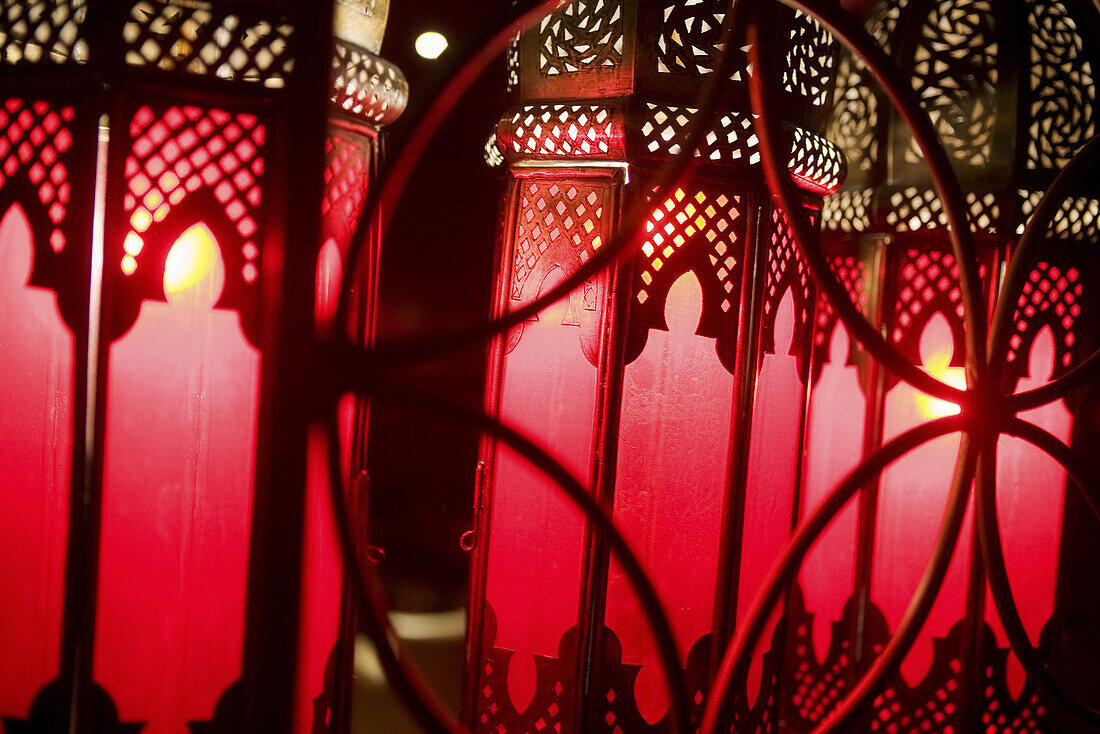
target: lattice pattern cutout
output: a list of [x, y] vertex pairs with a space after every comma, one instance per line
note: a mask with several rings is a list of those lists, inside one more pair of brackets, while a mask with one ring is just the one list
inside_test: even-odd
[[88, 43], [82, 32], [89, 0], [3, 0], [0, 10], [0, 55], [5, 63], [12, 65], [24, 63], [87, 63], [89, 54]]
[[[894, 191], [890, 196], [890, 208], [886, 215], [886, 223], [899, 232], [908, 232], [944, 228], [948, 226], [945, 212], [941, 202], [934, 190], [915, 187], [909, 187], [901, 191]], [[988, 192], [984, 193], [968, 192], [966, 196], [969, 223], [973, 232], [994, 232], [1000, 215], [1000, 209], [995, 194]]]
[[952, 365], [961, 365], [963, 352], [962, 323], [965, 312], [959, 280], [959, 268], [952, 253], [908, 249], [902, 259], [897, 295], [893, 306], [894, 316], [891, 326], [891, 340], [916, 364], [920, 364], [919, 339], [925, 325], [935, 312], [943, 313], [952, 329], [955, 344]]
[[[669, 728], [670, 720], [667, 714], [659, 721], [650, 725], [640, 713], [635, 694], [635, 680], [643, 666], [622, 663], [622, 647], [614, 631], [605, 627], [603, 634], [603, 649], [598, 669], [603, 674], [598, 682], [602, 696], [600, 706], [602, 715], [598, 715], [593, 723], [594, 734], [633, 734], [637, 732], [664, 731]], [[706, 688], [711, 638], [708, 633], [694, 643], [688, 653], [685, 672], [686, 682], [691, 693], [689, 715], [694, 726], [700, 725], [707, 692]]]
[[[549, 253], [563, 261], [557, 264], [568, 265], [565, 272], [570, 272], [588, 260], [602, 244], [601, 225], [604, 209], [600, 188], [592, 185], [532, 181], [525, 184], [522, 192], [514, 250], [511, 298], [518, 301], [523, 300], [528, 277], [538, 269], [548, 271], [552, 266], [538, 267], [540, 259]], [[586, 282], [584, 297], [586, 308], [595, 309], [593, 284]], [[567, 252], [550, 253], [559, 243], [564, 245]]]
[[827, 230], [845, 232], [861, 232], [870, 228], [870, 209], [874, 192], [870, 189], [840, 191], [825, 198], [822, 213], [823, 225]]
[[[887, 734], [914, 734], [927, 731], [947, 732], [956, 730], [959, 704], [961, 698], [960, 683], [961, 661], [950, 656], [957, 654], [961, 641], [954, 640], [956, 648], [947, 650], [947, 641], [943, 639], [933, 639], [935, 652], [932, 670], [920, 687], [911, 690], [898, 678], [873, 700], [873, 714], [869, 723], [869, 731]], [[948, 638], [959, 637], [957, 625]]]
[[844, 54], [840, 60], [835, 95], [835, 106], [827, 126], [826, 137], [837, 144], [849, 163], [861, 171], [870, 171], [878, 156], [878, 141], [876, 133], [878, 122], [878, 100], [864, 78], [865, 70], [861, 63], [849, 54]]
[[122, 35], [126, 45], [125, 60], [128, 65], [139, 67], [151, 66], [166, 71], [181, 71], [191, 74], [257, 83], [274, 88], [283, 87], [294, 66], [292, 46], [293, 26], [264, 20], [251, 22], [238, 15], [214, 12], [209, 4], [197, 4], [180, 0], [141, 0], [132, 5]]
[[514, 114], [510, 121], [510, 146], [515, 153], [537, 156], [564, 156], [584, 158], [607, 158], [611, 152], [615, 136], [613, 116], [609, 108], [596, 105], [558, 105], [526, 106]]
[[507, 67], [506, 90], [509, 93], [519, 87], [520, 81], [520, 70], [521, 58], [520, 51], [522, 34], [517, 34], [513, 39], [507, 51]]
[[832, 666], [821, 673], [819, 677], [812, 676], [810, 662], [806, 659], [812, 647], [808, 625], [803, 624], [797, 629], [798, 640], [795, 650], [795, 654], [799, 661], [795, 669], [795, 688], [792, 694], [792, 702], [802, 720], [815, 724], [823, 720], [836, 704], [846, 693], [847, 681], [844, 674], [851, 662], [849, 640], [842, 640], [843, 651]]
[[1027, 24], [1031, 35], [1030, 76], [1031, 107], [1028, 130], [1027, 165], [1029, 169], [1062, 169], [1083, 144], [1096, 135], [1096, 82], [1091, 60], [1085, 57], [1081, 35], [1074, 20], [1068, 13], [1064, 3], [1050, 0], [1028, 0]]
[[[1066, 199], [1053, 218], [1048, 228], [1047, 235], [1054, 238], [1082, 242], [1093, 242], [1100, 238], [1100, 200], [1086, 197], [1075, 197]], [[1025, 221], [1018, 225], [1017, 235], [1023, 233], [1026, 223], [1031, 217], [1042, 196], [1042, 192], [1030, 192], [1026, 190], [1020, 190], [1021, 212]]]
[[761, 349], [768, 354], [775, 354], [774, 334], [776, 314], [780, 303], [785, 293], [790, 290], [793, 298], [796, 320], [793, 339], [791, 345], [791, 353], [801, 358], [806, 356], [799, 351], [810, 326], [811, 288], [809, 271], [794, 241], [786, 215], [777, 208], [773, 208], [771, 218], [770, 245], [767, 256], [767, 270], [763, 304], [764, 316], [761, 334]]
[[1072, 364], [1077, 336], [1074, 330], [1075, 322], [1081, 315], [1084, 284], [1076, 267], [1060, 267], [1056, 264], [1040, 261], [1033, 268], [1019, 295], [1013, 318], [1015, 325], [1007, 357], [1009, 377], [1015, 380], [1023, 377], [1028, 368], [1028, 355], [1035, 337], [1042, 327], [1049, 324], [1055, 336], [1055, 377], [1065, 372]]
[[[842, 286], [857, 309], [866, 316], [870, 313], [871, 274], [867, 269], [867, 263], [852, 255], [828, 257], [828, 262], [835, 277]], [[820, 374], [821, 368], [828, 362], [831, 338], [839, 319], [831, 303], [823, 294], [819, 294], [815, 314], [815, 326], [813, 340], [814, 360], [814, 381]], [[849, 348], [849, 358], [862, 347], [853, 339]]]
[[612, 68], [621, 64], [623, 58], [624, 34], [622, 0], [564, 0], [560, 9], [541, 20], [538, 33], [539, 53], [539, 70], [544, 75], [555, 75], [604, 68]]
[[781, 619], [776, 626], [773, 636], [771, 648], [763, 654], [761, 680], [755, 706], [750, 708], [748, 704], [748, 696], [744, 684], [734, 696], [732, 720], [726, 730], [731, 734], [772, 734], [779, 731], [779, 702], [780, 698], [778, 660], [779, 638], [784, 623]]
[[908, 0], [896, 0], [892, 2], [880, 2], [873, 5], [867, 20], [866, 25], [875, 40], [887, 55], [892, 53], [892, 44], [893, 36], [902, 13], [908, 4]]
[[[834, 191], [844, 174], [844, 157], [838, 148], [826, 139], [808, 130], [793, 128], [792, 147], [788, 167], [793, 177], [821, 192]], [[751, 115], [730, 113], [721, 117], [716, 128], [707, 132], [694, 155], [712, 161], [737, 162], [759, 165], [760, 153]], [[645, 118], [641, 128], [645, 148], [650, 154], [677, 155], [682, 149], [698, 111], [694, 108], [658, 105], [647, 102]]]
[[[981, 727], [985, 734], [1039, 734], [1050, 730], [1044, 725], [1047, 710], [1037, 691], [1031, 690], [1024, 695], [1022, 701], [1013, 709], [1002, 705], [996, 696], [998, 680], [994, 666], [987, 666], [984, 671], [985, 685], [983, 692], [988, 706], [982, 713]], [[1004, 696], [1010, 700], [1011, 696]]]
[[509, 662], [514, 652], [500, 648], [491, 648], [483, 660], [481, 686], [478, 692], [478, 719], [474, 729], [477, 734], [541, 734], [545, 732], [561, 732], [566, 715], [565, 704], [566, 685], [572, 685], [572, 661], [553, 658], [536, 657], [537, 681], [536, 698], [522, 715], [517, 712], [511, 700], [507, 683]]
[[824, 660], [819, 662], [814, 650], [812, 632], [815, 615], [806, 610], [802, 589], [796, 585], [792, 591], [787, 623], [790, 631], [787, 644], [782, 686], [783, 694], [783, 713], [794, 731], [809, 731], [822, 721], [848, 693], [848, 689], [855, 676], [852, 648], [853, 644], [852, 632], [857, 629], [863, 629], [865, 646], [869, 648], [889, 636], [889, 630], [879, 610], [872, 605], [868, 607], [865, 620], [860, 624], [857, 604], [850, 598], [845, 606], [842, 618], [831, 625], [831, 637], [828, 651]]
[[739, 197], [731, 197], [724, 194], [712, 195], [700, 190], [690, 196], [682, 189], [677, 189], [668, 199], [653, 210], [646, 223], [647, 237], [641, 248], [646, 261], [639, 277], [640, 283], [637, 287], [636, 299], [639, 304], [645, 304], [651, 296], [653, 283], [668, 260], [695, 238], [704, 237], [708, 243], [708, 258], [724, 295], [719, 305], [722, 312], [727, 314], [736, 304], [735, 292], [740, 286], [740, 267], [733, 253], [739, 248], [735, 223], [741, 215]]
[[[698, 113], [697, 108], [666, 106], [647, 103], [647, 115], [641, 129], [649, 152], [676, 155], [682, 151], [682, 142], [690, 131], [691, 124]], [[748, 156], [758, 143], [753, 131], [751, 117], [743, 115], [727, 115], [719, 123], [719, 127], [725, 134], [721, 136], [714, 130], [708, 131], [700, 150], [693, 151], [696, 157], [704, 157], [714, 160], [739, 160]], [[759, 162], [758, 152], [752, 162]]]
[[[1009, 650], [999, 647], [996, 637], [988, 624], [982, 624], [982, 647], [984, 657], [981, 728], [982, 734], [1035, 734], [1054, 731], [1053, 722], [1047, 719], [1048, 708], [1042, 695], [1030, 678], [1026, 680], [1018, 698], [1014, 698], [1007, 684], [1007, 663]], [[1039, 649], [1044, 658], [1049, 659], [1050, 646], [1049, 641], [1054, 621], [1050, 619], [1041, 631]]]
[[368, 191], [369, 169], [369, 151], [364, 149], [354, 140], [334, 128], [329, 131], [325, 141], [326, 165], [324, 174], [325, 188], [322, 204], [322, 213], [326, 235], [334, 236], [342, 252], [346, 252], [365, 204]]
[[[993, 39], [991, 0], [940, 0], [928, 16], [921, 30], [921, 39], [915, 51], [915, 62], [912, 82], [947, 152], [959, 163], [984, 167], [991, 162], [993, 133], [996, 122], [997, 44]], [[919, 162], [923, 156], [912, 137], [904, 157], [910, 162]]]
[[504, 156], [500, 149], [500, 145], [496, 131], [493, 131], [485, 143], [484, 148], [483, 156], [486, 163], [490, 168], [497, 168], [503, 165], [505, 161]]
[[[662, 13], [663, 21], [657, 43], [657, 73], [692, 76], [702, 76], [712, 73], [722, 50], [719, 46], [721, 25], [724, 21], [729, 4], [727, 0], [666, 0]], [[734, 62], [731, 80], [741, 83], [746, 66], [743, 49], [737, 49], [738, 59]]]
[[28, 102], [17, 98], [8, 98], [0, 109], [0, 181], [1, 189], [19, 173], [23, 171], [52, 225], [48, 240], [53, 252], [59, 252], [66, 247], [66, 236], [62, 228], [70, 196], [69, 170], [65, 163], [74, 139], [69, 129], [74, 117], [74, 109], [70, 107], [55, 108], [45, 101]]
[[846, 169], [846, 164], [844, 156], [840, 149], [823, 138], [796, 127], [792, 142], [792, 151], [788, 166], [792, 176], [811, 187], [826, 192], [836, 191], [843, 179]]
[[[717, 129], [709, 130], [694, 155], [714, 161], [747, 161], [752, 165], [759, 163], [758, 140], [755, 133], [751, 116], [733, 113], [721, 117], [717, 124]], [[647, 103], [646, 117], [641, 129], [647, 150], [651, 153], [675, 155], [680, 152], [698, 110], [693, 108], [666, 106]]]
[[130, 126], [132, 146], [125, 165], [128, 190], [124, 198], [124, 208], [129, 217], [130, 228], [123, 245], [125, 252], [118, 265], [127, 276], [136, 271], [144, 244], [143, 235], [154, 223], [164, 221], [171, 209], [202, 188], [210, 190], [243, 241], [241, 252], [244, 264], [239, 275], [249, 285], [258, 278], [258, 211], [261, 201], [260, 178], [265, 164], [261, 153], [266, 129], [255, 116], [189, 106], [172, 106], [159, 117], [147, 105], [136, 112]]
[[408, 96], [407, 82], [396, 66], [388, 63], [367, 51], [338, 40], [334, 45], [333, 66], [333, 94], [331, 100], [334, 105], [347, 112], [377, 124], [383, 124], [393, 120], [403, 109]]
[[797, 10], [793, 26], [790, 31], [789, 44], [782, 81], [785, 91], [798, 94], [815, 106], [821, 106], [826, 103], [835, 63], [834, 39], [817, 20]]

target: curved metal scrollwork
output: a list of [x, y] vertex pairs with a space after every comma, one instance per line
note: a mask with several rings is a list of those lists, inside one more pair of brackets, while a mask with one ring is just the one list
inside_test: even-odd
[[[911, 129], [917, 148], [931, 173], [960, 272], [958, 296], [966, 321], [963, 342], [968, 387], [961, 390], [925, 374], [872, 324], [851, 298], [843, 281], [851, 265], [837, 269], [814, 243], [809, 219], [796, 204], [778, 117], [762, 87], [768, 60], [758, 53], [749, 58], [756, 71], [750, 78], [759, 148], [770, 188], [789, 216], [793, 243], [829, 307], [828, 319], [841, 321], [867, 354], [896, 378], [934, 396], [962, 404], [962, 415], [932, 421], [903, 433], [872, 453], [835, 487], [793, 535], [723, 659], [704, 711], [702, 733], [714, 734], [722, 723], [768, 618], [818, 537], [861, 487], [907, 453], [940, 436], [961, 432], [962, 439], [949, 499], [932, 556], [902, 622], [862, 680], [849, 688], [815, 732], [843, 731], [899, 665], [928, 616], [961, 533], [965, 510], [975, 482], [981, 555], [997, 610], [1013, 648], [1036, 684], [1071, 713], [1096, 726], [1100, 714], [1068, 693], [1050, 674], [1029, 641], [1009, 587], [996, 512], [996, 443], [1000, 435], [1018, 436], [1042, 449], [1064, 467], [1100, 516], [1100, 489], [1087, 463], [1056, 438], [1016, 417], [1016, 413], [1065, 396], [1100, 376], [1100, 355], [1093, 355], [1040, 389], [1007, 395], [1002, 388], [1010, 355], [1015, 299], [1029, 273], [1034, 248], [1082, 172], [1100, 158], [1100, 144], [1095, 140], [1070, 159], [1079, 142], [1067, 132], [1051, 137], [1069, 115], [1093, 113], [1072, 111], [1057, 95], [1041, 99], [1031, 111], [1051, 144], [1031, 155], [1043, 166], [1069, 164], [1038, 203], [1010, 263], [990, 328], [984, 317], [977, 252], [968, 222], [970, 208], [951, 165], [952, 157], [972, 166], [989, 160], [987, 130], [951, 128], [963, 107], [968, 120], [983, 89], [961, 90], [946, 109], [929, 111], [872, 37], [825, 0], [782, 0], [812, 21], [802, 42], [814, 43], [813, 33], [824, 28], [856, 55], [860, 69], [875, 77]], [[333, 395], [352, 390], [372, 400], [401, 401], [464, 424], [502, 441], [557, 483], [609, 543], [639, 595], [659, 645], [672, 696], [673, 726], [679, 732], [690, 731], [688, 696], [669, 626], [646, 575], [607, 513], [568, 471], [529, 439], [491, 417], [399, 388], [386, 379], [387, 370], [503, 334], [645, 244], [644, 226], [650, 211], [643, 201], [626, 212], [623, 228], [552, 290], [503, 316], [455, 332], [362, 349], [346, 343], [332, 346]], [[361, 605], [362, 626], [378, 646], [383, 666], [397, 692], [428, 731], [463, 732], [456, 718], [442, 707], [393, 640], [376, 571], [359, 562], [352, 541], [333, 416], [329, 424], [329, 469], [341, 543]], [[553, 26], [542, 20], [551, 11], [563, 12], [558, 0], [544, 0], [499, 31], [469, 59], [425, 116], [378, 192], [374, 194], [353, 238], [351, 260], [359, 258], [371, 221], [383, 228], [419, 157], [456, 101], [493, 57], [505, 51], [518, 31], [538, 25], [544, 33]], [[650, 201], [668, 199], [674, 183], [717, 120], [718, 80], [729, 80], [737, 60], [731, 52], [705, 61], [672, 46], [663, 46], [662, 61], [670, 72], [703, 74], [707, 80], [685, 143], [662, 171]], [[741, 26], [754, 50], [758, 4], [744, 0], [713, 9], [720, 30], [708, 29], [707, 43], [717, 49], [739, 48], [733, 29]], [[842, 129], [853, 146], [868, 138], [861, 117], [872, 102], [856, 93], [842, 95]], [[1043, 22], [1047, 50], [1065, 43], [1058, 22]], [[816, 101], [819, 91], [812, 77], [787, 76]], [[337, 319], [345, 320], [352, 267], [346, 270]], [[944, 49], [929, 48], [926, 75], [938, 68], [933, 58]], [[1084, 68], [1076, 79], [1091, 90], [1091, 69]], [[980, 25], [980, 1], [972, 9]], [[802, 322], [813, 321], [808, 304]], [[898, 20], [887, 15], [879, 25]]]

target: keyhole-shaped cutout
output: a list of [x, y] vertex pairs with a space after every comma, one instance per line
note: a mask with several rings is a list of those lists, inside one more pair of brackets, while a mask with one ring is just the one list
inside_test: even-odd
[[163, 282], [166, 299], [170, 303], [190, 303], [197, 307], [210, 309], [218, 302], [225, 285], [226, 269], [218, 244], [212, 231], [201, 221], [184, 231], [170, 249], [165, 261]]
[[13, 204], [0, 220], [0, 285], [8, 288], [25, 286], [29, 281], [33, 264], [33, 246], [29, 246], [33, 239], [29, 222], [22, 208], [17, 204]]
[[[954, 351], [954, 343], [949, 323], [942, 314], [937, 313], [931, 317], [922, 334], [919, 347], [920, 355], [925, 371], [937, 379], [953, 387], [964, 389], [966, 386], [965, 369], [950, 366]], [[961, 408], [956, 403], [921, 394], [917, 398], [919, 408], [922, 415], [929, 419], [939, 418], [958, 414]]]

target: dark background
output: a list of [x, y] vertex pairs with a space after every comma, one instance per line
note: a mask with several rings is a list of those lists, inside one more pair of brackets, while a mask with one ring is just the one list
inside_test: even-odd
[[[485, 143], [508, 104], [504, 94], [506, 69], [502, 57], [481, 77], [457, 107], [431, 145], [397, 208], [382, 251], [379, 332], [381, 340], [436, 333], [487, 318], [492, 290], [493, 255], [504, 174], [489, 168], [482, 158]], [[372, 415], [369, 451], [371, 540], [387, 552], [382, 567], [395, 608], [412, 611], [435, 611], [462, 606], [466, 595], [468, 556], [458, 548], [460, 535], [470, 527], [478, 436], [406, 408], [376, 407]], [[393, 0], [381, 55], [401, 68], [411, 85], [408, 110], [384, 135], [388, 159], [392, 160], [441, 87], [455, 72], [457, 65], [501, 27], [511, 12], [512, 0]], [[419, 386], [475, 407], [481, 407], [485, 344], [446, 354], [421, 366], [408, 378]], [[425, 60], [414, 52], [415, 37], [432, 29], [445, 35], [451, 45], [438, 60]], [[862, 15], [873, 0], [846, 0], [843, 5]]]

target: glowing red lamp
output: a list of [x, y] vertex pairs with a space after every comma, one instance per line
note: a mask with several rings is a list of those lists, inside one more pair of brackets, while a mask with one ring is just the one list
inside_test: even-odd
[[[376, 159], [378, 129], [401, 113], [407, 91], [399, 71], [376, 56], [389, 3], [341, 2], [335, 10], [292, 2], [54, 2], [16, 2], [5, 5], [0, 88], [0, 350], [5, 365], [0, 390], [0, 712], [7, 732], [337, 731], [346, 725], [347, 603], [327, 505], [322, 433], [310, 428], [308, 348], [332, 333], [334, 296]], [[369, 341], [373, 306], [373, 249], [359, 274], [351, 335]], [[349, 404], [342, 438], [350, 458], [361, 439]], [[333, 14], [343, 38], [332, 39]]]
[[[620, 238], [626, 211], [649, 207], [637, 248], [496, 342], [490, 355], [488, 411], [542, 446], [605, 502], [664, 603], [685, 669], [694, 724], [699, 722], [724, 652], [795, 529], [857, 465], [916, 424], [960, 413], [960, 405], [916, 391], [862, 349], [812, 282], [782, 210], [765, 187], [746, 87], [753, 70], [736, 62], [686, 172], [662, 189], [661, 166], [686, 145], [702, 83], [715, 74], [721, 37], [728, 2], [614, 1], [565, 5], [524, 34], [512, 48], [509, 84], [518, 101], [499, 123], [487, 157], [508, 171], [496, 309], [501, 315], [532, 302]], [[649, 626], [621, 570], [592, 526], [521, 453], [491, 441], [484, 450], [471, 623], [468, 711], [475, 732], [636, 732], [668, 730], [669, 697]], [[858, 62], [836, 56], [833, 40], [816, 21], [776, 4], [760, 47], [776, 74], [760, 79], [787, 131], [788, 169], [842, 291], [904, 360], [953, 387], [964, 388], [964, 297], [941, 203], [910, 131]], [[1005, 435], [997, 443], [997, 513], [1006, 561], [982, 564], [973, 505], [931, 612], [910, 653], [844, 731], [1093, 731], [1062, 709], [1011, 652], [986, 581], [1004, 568], [1028, 637], [1059, 681], [1096, 706], [1096, 624], [1086, 620], [1100, 605], [1087, 561], [1095, 562], [1095, 517], [1068, 488], [1064, 466], [1023, 439]], [[962, 183], [977, 246], [977, 322], [989, 323], [1020, 234], [1058, 172], [1096, 131], [1097, 11], [1089, 2], [899, 2], [876, 5], [869, 22], [930, 119]], [[768, 623], [744, 684], [735, 689], [724, 731], [812, 731], [836, 710], [900, 626], [936, 543], [962, 439], [957, 432], [930, 441], [886, 466], [828, 526]], [[1067, 194], [1018, 290], [1005, 293], [1016, 309], [1004, 372], [1007, 393], [1033, 389], [1072, 370], [1096, 348], [1095, 284], [1098, 205], [1094, 174]], [[1018, 416], [1077, 448], [1096, 438], [1096, 397], [1069, 391]], [[965, 418], [987, 410], [990, 424], [1004, 419], [997, 404], [974, 402]]]
[[[489, 411], [536, 441], [613, 507], [613, 518], [634, 546], [668, 611], [693, 692], [693, 715], [701, 712], [712, 664], [785, 541], [797, 512], [801, 421], [809, 366], [814, 296], [782, 213], [765, 186], [747, 93], [750, 69], [741, 51], [721, 87], [717, 120], [705, 133], [687, 174], [666, 190], [657, 191], [659, 170], [685, 146], [704, 80], [715, 73], [727, 2], [577, 2], [552, 13], [519, 40], [512, 53], [511, 85], [519, 100], [498, 125], [494, 140], [509, 173], [497, 308], [501, 314], [536, 299], [610, 244], [628, 207], [647, 205], [644, 237], [633, 257], [601, 272], [498, 342], [491, 353]], [[486, 448], [471, 628], [470, 707], [475, 731], [646, 731], [666, 718], [669, 700], [648, 627], [618, 564], [546, 478], [505, 446]], [[822, 27], [805, 15], [777, 7], [770, 42], [778, 55], [779, 77], [767, 81], [778, 92], [790, 134], [790, 173], [803, 192], [803, 207], [817, 218], [822, 194], [836, 189], [843, 176], [843, 158], [820, 134], [833, 77], [836, 47]], [[739, 719], [763, 725], [777, 718], [776, 662], [767, 658], [740, 699]]]

